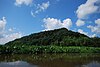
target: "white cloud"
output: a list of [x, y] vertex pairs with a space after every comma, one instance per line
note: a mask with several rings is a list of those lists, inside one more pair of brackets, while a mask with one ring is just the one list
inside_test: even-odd
[[79, 19], [78, 19], [76, 23], [77, 26], [82, 26], [86, 23], [85, 22]]
[[89, 33], [82, 30], [83, 29], [78, 29], [78, 32], [82, 34], [87, 35], [89, 37], [96, 37], [96, 34], [89, 34]]
[[89, 37], [96, 37], [96, 34], [94, 34]]
[[6, 21], [5, 17], [3, 17], [0, 21], [0, 31], [3, 31], [5, 29]]
[[82, 34], [88, 35], [88, 32], [84, 32], [82, 29], [78, 29], [78, 32]]
[[15, 5], [17, 6], [21, 6], [23, 4], [29, 6], [27, 5], [31, 5], [33, 0], [16, 0]]
[[8, 30], [9, 32], [13, 32], [13, 28], [9, 28]]
[[94, 26], [90, 25], [86, 27], [89, 28], [90, 28], [92, 32], [99, 33], [100, 33], [100, 26]]
[[95, 20], [95, 24], [97, 25], [94, 26], [90, 25], [86, 27], [92, 30], [91, 31], [96, 33], [100, 33], [100, 19], [96, 19], [98, 20]]
[[68, 19], [63, 20], [62, 27], [66, 27], [66, 28], [70, 29], [71, 25], [72, 27], [72, 23], [71, 19], [67, 18]]
[[86, 27], [89, 28], [90, 28], [92, 32], [95, 32], [99, 29], [95, 26], [90, 25]]
[[100, 0], [87, 0], [87, 2], [86, 3], [79, 6], [76, 12], [77, 16], [79, 19], [83, 19], [87, 17], [89, 15], [93, 13], [97, 12], [100, 6], [94, 4], [96, 3]]
[[34, 12], [31, 11], [31, 15], [34, 17], [36, 17]]
[[23, 37], [22, 36], [22, 34], [20, 33], [14, 33], [10, 34], [7, 35], [6, 33], [3, 38], [0, 38], [0, 44], [4, 44], [17, 38]]
[[44, 18], [43, 21], [45, 24], [44, 23], [45, 30], [51, 30], [60, 28], [64, 27], [68, 29], [70, 29], [71, 25], [72, 27], [72, 23], [71, 19], [67, 18], [68, 19], [63, 20], [63, 22], [60, 22], [62, 21], [54, 18]]
[[100, 19], [98, 19], [94, 21], [96, 22], [95, 23], [100, 26]]
[[14, 30], [10, 28], [8, 30], [8, 33], [5, 29], [6, 25], [7, 21], [6, 23], [6, 18], [4, 16], [0, 21], [0, 44], [4, 44], [17, 38], [19, 38], [23, 35], [20, 33], [19, 33], [15, 32], [17, 33], [13, 32], [11, 34], [11, 30], [12, 31]]
[[46, 10], [50, 5], [50, 4], [49, 0], [48, 2], [45, 2], [41, 4], [36, 5], [36, 9], [33, 13], [33, 11], [31, 11], [31, 14], [34, 18], [35, 16], [35, 15], [41, 12]]
[[49, 6], [50, 5], [49, 0], [48, 2], [40, 4], [38, 4], [37, 9], [39, 9], [35, 12], [37, 13], [41, 11], [42, 11], [46, 10]]

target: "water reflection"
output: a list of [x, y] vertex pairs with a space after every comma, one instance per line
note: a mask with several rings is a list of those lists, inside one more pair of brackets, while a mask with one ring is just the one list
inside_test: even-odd
[[0, 67], [100, 67], [100, 54], [38, 54], [36, 55], [32, 54], [34, 55], [29, 54], [25, 54], [19, 55], [15, 54], [17, 55], [13, 54], [15, 55], [0, 55]]
[[0, 63], [0, 67], [37, 67], [39, 66], [32, 65], [26, 62], [22, 61], [16, 61], [14, 62], [2, 62]]
[[82, 65], [82, 67], [100, 67], [100, 63], [96, 61], [92, 61], [94, 62], [89, 63], [86, 65]]

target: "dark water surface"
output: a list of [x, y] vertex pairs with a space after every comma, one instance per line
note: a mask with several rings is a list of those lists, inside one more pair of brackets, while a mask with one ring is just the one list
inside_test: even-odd
[[100, 54], [39, 54], [35, 55], [29, 54], [23, 54], [17, 55], [19, 54], [7, 55], [3, 55], [5, 54], [1, 55], [0, 56], [0, 67], [100, 67]]

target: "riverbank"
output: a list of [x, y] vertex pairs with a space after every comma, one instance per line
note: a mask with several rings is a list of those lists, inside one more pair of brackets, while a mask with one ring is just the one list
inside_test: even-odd
[[0, 46], [0, 54], [8, 54], [6, 53], [10, 54], [8, 53], [21, 54], [29, 54], [42, 53], [100, 53], [100, 47], [92, 47], [78, 46], [29, 46], [23, 45], [25, 46]]

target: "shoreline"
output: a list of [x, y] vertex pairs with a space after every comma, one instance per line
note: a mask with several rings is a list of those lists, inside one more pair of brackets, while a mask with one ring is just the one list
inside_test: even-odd
[[80, 46], [32, 46], [34, 45], [30, 46], [25, 46], [27, 45], [21, 46], [22, 45], [18, 46], [0, 46], [0, 54], [30, 54], [43, 53], [100, 53], [100, 47], [94, 47]]

